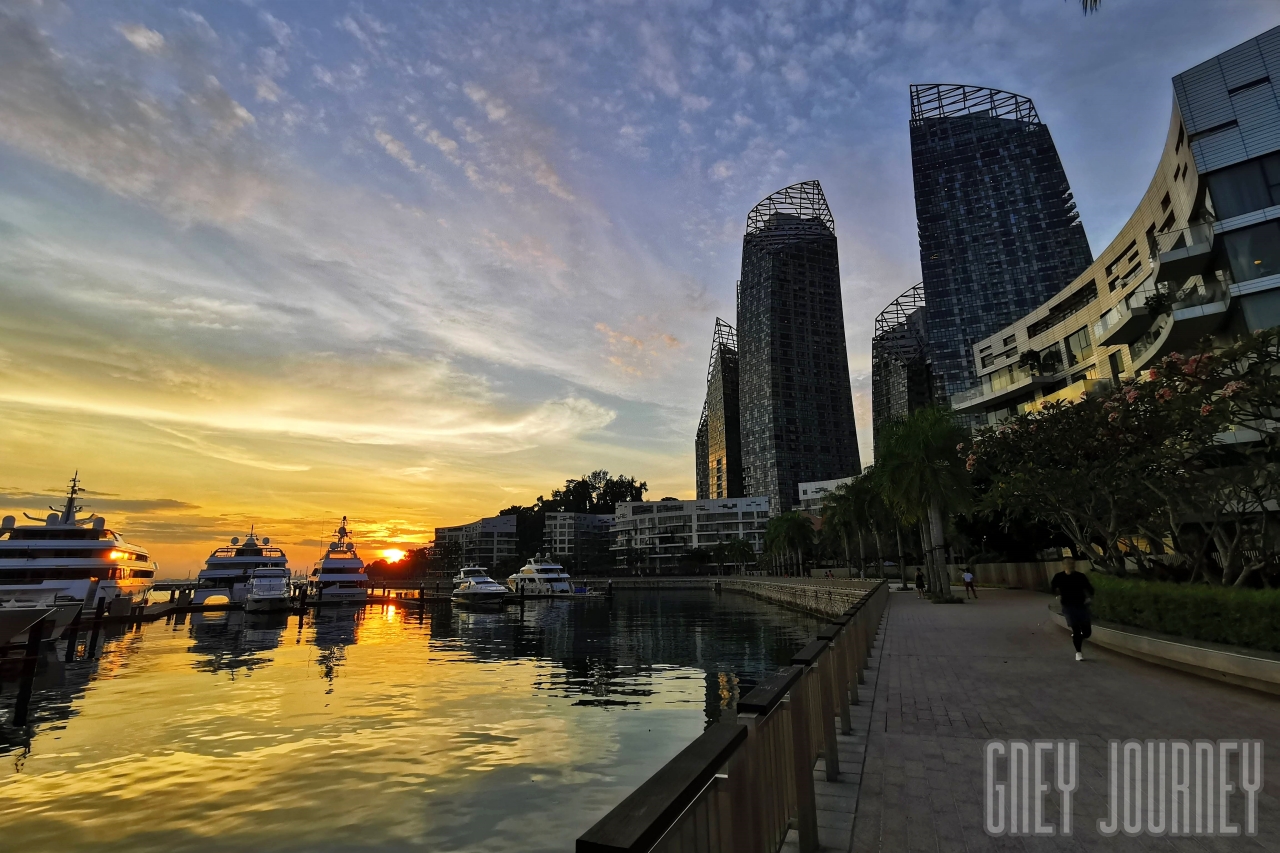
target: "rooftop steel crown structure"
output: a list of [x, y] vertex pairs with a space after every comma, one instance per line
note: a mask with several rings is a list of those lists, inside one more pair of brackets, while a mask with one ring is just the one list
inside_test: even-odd
[[811, 181], [791, 185], [768, 196], [749, 212], [743, 243], [742, 268], [738, 292], [738, 330], [741, 400], [741, 439], [744, 494], [768, 496], [772, 512], [784, 512], [799, 504], [798, 483], [852, 476], [860, 471], [848, 368], [834, 220], [819, 182]]
[[989, 117], [1011, 119], [1039, 124], [1040, 120], [1032, 101], [1024, 96], [992, 88], [953, 84], [914, 84], [910, 86], [911, 104], [911, 117], [912, 121], [930, 118], [946, 118], [964, 115], [983, 114]]

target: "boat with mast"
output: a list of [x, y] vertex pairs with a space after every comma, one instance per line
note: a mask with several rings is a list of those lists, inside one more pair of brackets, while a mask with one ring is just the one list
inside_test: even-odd
[[84, 508], [79, 502], [82, 491], [77, 471], [70, 482], [67, 496], [61, 508], [50, 506], [50, 513], [43, 518], [22, 513], [32, 524], [18, 524], [14, 516], [0, 518], [0, 602], [47, 604], [54, 608], [54, 638], [60, 634], [82, 608], [94, 609], [100, 600], [106, 609], [119, 600], [125, 606], [144, 597], [154, 581], [157, 567], [144, 547], [129, 542], [106, 526], [105, 518], [95, 513], [79, 517]]
[[309, 582], [309, 591], [316, 604], [333, 603], [364, 604], [367, 600], [369, 581], [362, 561], [359, 557], [348, 527], [348, 518], [343, 516], [339, 527], [334, 533], [334, 541], [330, 542], [323, 557], [315, 563]]

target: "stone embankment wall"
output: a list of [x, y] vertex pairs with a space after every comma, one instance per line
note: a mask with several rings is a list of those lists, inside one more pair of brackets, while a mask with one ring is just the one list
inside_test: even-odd
[[830, 617], [838, 616], [870, 593], [875, 587], [875, 582], [815, 580], [794, 579], [764, 580], [725, 578], [720, 583], [722, 589], [744, 593], [768, 602]]

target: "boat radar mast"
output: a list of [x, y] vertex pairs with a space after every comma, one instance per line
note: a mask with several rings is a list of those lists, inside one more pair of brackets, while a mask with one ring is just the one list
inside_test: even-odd
[[52, 512], [48, 518], [41, 519], [24, 512], [23, 515], [30, 520], [66, 526], [77, 526], [91, 523], [97, 514], [91, 514], [85, 519], [78, 519], [77, 514], [84, 508], [77, 504], [77, 497], [80, 491], [77, 470], [70, 481], [68, 495], [61, 509], [52, 505], [48, 507]]

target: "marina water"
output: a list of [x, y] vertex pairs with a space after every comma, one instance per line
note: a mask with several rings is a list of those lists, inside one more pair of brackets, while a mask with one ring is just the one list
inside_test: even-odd
[[595, 601], [536, 601], [485, 614], [429, 605], [336, 607], [296, 614], [197, 613], [103, 634], [93, 658], [81, 632], [77, 660], [65, 663], [66, 643], [45, 644], [25, 726], [12, 726], [16, 669], [4, 671], [0, 698], [0, 834], [24, 853], [76, 849], [144, 851], [299, 850], [571, 850], [574, 839], [687, 744], [753, 683], [785, 663], [816, 629], [818, 620], [734, 593], [632, 591]]

